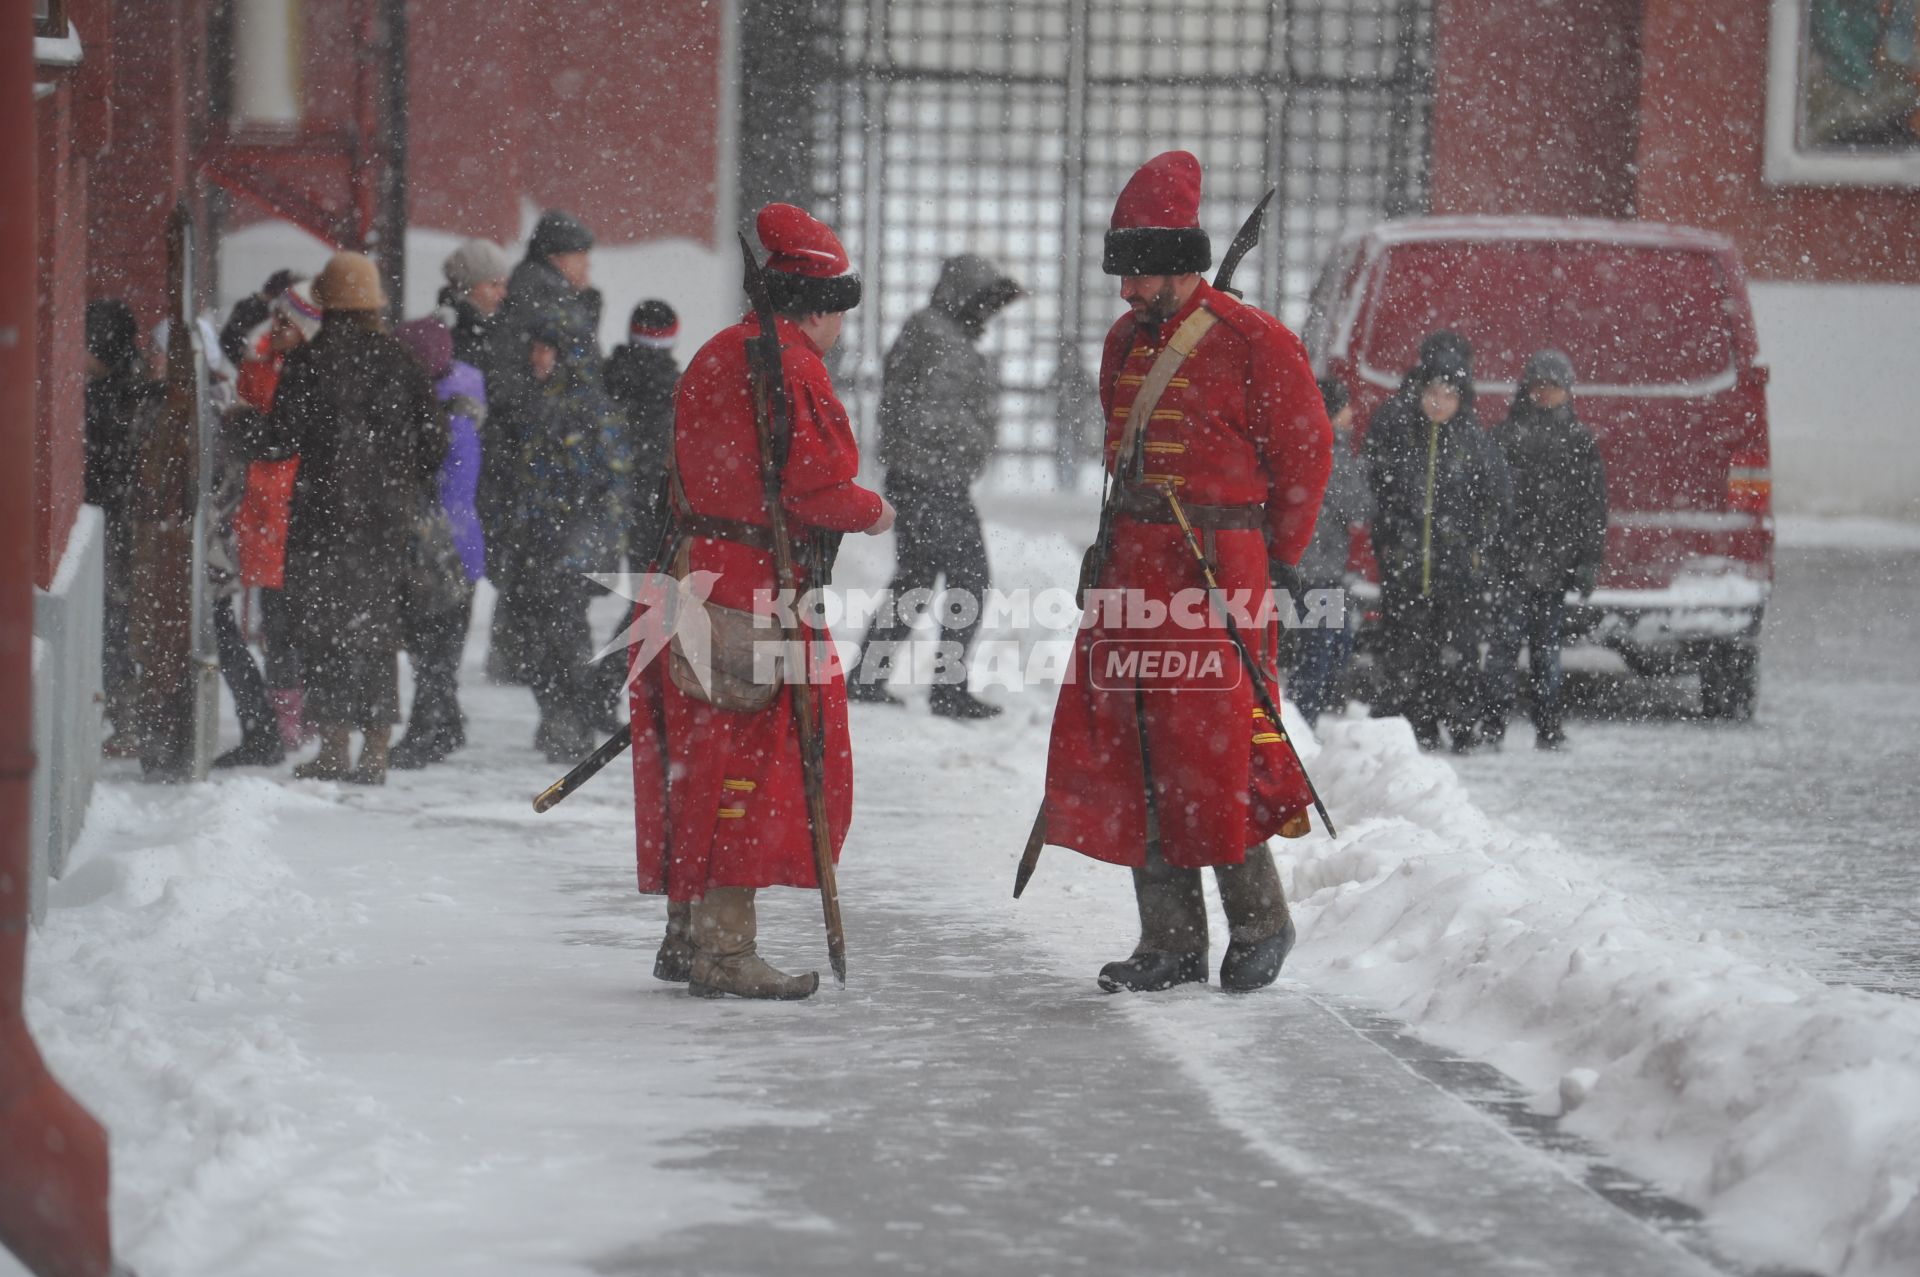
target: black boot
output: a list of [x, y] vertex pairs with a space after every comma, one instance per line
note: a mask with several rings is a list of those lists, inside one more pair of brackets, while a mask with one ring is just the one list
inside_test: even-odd
[[930, 708], [935, 715], [959, 719], [979, 720], [995, 717], [1003, 711], [1001, 707], [975, 697], [962, 684], [941, 684], [934, 687], [930, 696]]
[[852, 703], [888, 705], [898, 707], [906, 703], [891, 692], [884, 681], [859, 681], [849, 680], [846, 687], [848, 700]]
[[1207, 953], [1203, 951], [1188, 953], [1172, 953], [1160, 951], [1139, 951], [1126, 960], [1107, 963], [1099, 972], [1098, 983], [1103, 992], [1152, 992], [1163, 991], [1185, 983], [1204, 983], [1208, 980]]
[[1248, 848], [1242, 864], [1214, 867], [1223, 908], [1228, 918], [1231, 938], [1220, 971], [1221, 987], [1228, 992], [1244, 992], [1265, 987], [1276, 979], [1295, 941], [1295, 930], [1269, 846], [1264, 843]]
[[243, 726], [243, 736], [239, 745], [215, 758], [211, 765], [218, 770], [242, 766], [264, 766], [281, 764], [286, 757], [276, 724], [270, 723]]
[[687, 983], [691, 980], [694, 952], [691, 936], [692, 907], [689, 902], [670, 902], [668, 906], [668, 916], [665, 934], [656, 955], [653, 971], [655, 979], [672, 983]]
[[411, 724], [406, 735], [390, 752], [388, 766], [395, 770], [417, 770], [443, 761], [453, 753], [456, 747], [444, 726], [437, 724]]
[[1231, 941], [1224, 956], [1220, 974], [1222, 989], [1229, 992], [1244, 992], [1266, 987], [1276, 979], [1295, 941], [1295, 928], [1289, 916], [1279, 933], [1266, 939], [1253, 942]]

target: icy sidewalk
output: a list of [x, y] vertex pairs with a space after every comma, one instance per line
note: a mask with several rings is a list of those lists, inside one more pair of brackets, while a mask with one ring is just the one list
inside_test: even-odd
[[[369, 793], [255, 775], [182, 791], [109, 783], [35, 950], [31, 1015], [56, 1066], [115, 1133], [116, 1226], [124, 1253], [146, 1276], [345, 1273], [1272, 1272], [1691, 1272], [1695, 1262], [1343, 1025], [1296, 986], [1233, 1000], [1209, 988], [1156, 998], [1103, 998], [1090, 972], [1131, 942], [1126, 874], [1054, 851], [1019, 905], [1007, 893], [1043, 746], [1031, 721], [964, 727], [880, 709], [859, 716], [860, 807], [844, 876], [853, 981], [804, 1005], [705, 1004], [648, 978], [661, 907], [630, 892], [630, 803], [617, 768], [546, 818], [527, 805], [545, 770], [532, 760], [525, 692], [481, 689], [471, 698], [478, 742], [462, 762]], [[789, 966], [814, 965], [822, 950], [815, 899], [781, 891], [763, 914], [766, 949]]]

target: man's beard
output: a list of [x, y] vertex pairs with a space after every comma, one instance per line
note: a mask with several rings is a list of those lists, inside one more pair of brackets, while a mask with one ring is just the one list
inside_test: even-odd
[[1172, 282], [1168, 281], [1158, 292], [1143, 301], [1135, 313], [1141, 323], [1157, 326], [1170, 320], [1179, 308], [1180, 302]]

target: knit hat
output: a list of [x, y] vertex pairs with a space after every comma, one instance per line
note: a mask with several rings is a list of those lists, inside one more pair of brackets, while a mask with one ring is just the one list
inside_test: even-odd
[[1198, 159], [1187, 151], [1172, 151], [1156, 156], [1140, 167], [1119, 194], [1106, 236], [1103, 269], [1106, 274], [1124, 276], [1156, 276], [1190, 274], [1206, 270], [1212, 263], [1210, 240], [1200, 227], [1198, 217], [1202, 175]]
[[1562, 352], [1550, 349], [1535, 353], [1526, 361], [1520, 382], [1522, 393], [1538, 385], [1555, 385], [1571, 391], [1575, 384], [1575, 371], [1571, 359]]
[[629, 339], [637, 345], [664, 349], [672, 346], [680, 328], [678, 316], [669, 304], [659, 299], [648, 299], [638, 304], [630, 315]]
[[300, 331], [305, 339], [310, 340], [319, 332], [323, 315], [322, 309], [313, 298], [310, 285], [305, 280], [288, 285], [274, 300], [271, 309], [274, 315], [284, 318]]
[[840, 241], [830, 228], [796, 206], [772, 202], [761, 209], [755, 222], [758, 236], [769, 255], [766, 262], [768, 294], [776, 311], [789, 314], [836, 313], [853, 309], [861, 300], [861, 281]]
[[1471, 347], [1465, 338], [1449, 330], [1438, 330], [1422, 340], [1418, 362], [1412, 372], [1412, 379], [1423, 385], [1436, 381], [1445, 382], [1461, 390], [1471, 389], [1472, 380], [1472, 364]]
[[468, 239], [443, 261], [443, 275], [455, 289], [465, 292], [480, 284], [508, 278], [511, 267], [506, 255], [499, 246], [486, 239]]
[[561, 210], [548, 210], [542, 214], [528, 243], [526, 255], [530, 259], [544, 262], [555, 255], [591, 251], [595, 242], [591, 231], [576, 216]]
[[553, 347], [564, 357], [570, 357], [586, 352], [594, 342], [596, 335], [588, 317], [580, 308], [561, 304], [552, 304], [535, 309], [526, 321], [525, 330], [530, 340]]
[[394, 330], [394, 336], [436, 382], [445, 375], [453, 362], [453, 345], [451, 332], [435, 318], [425, 317], [400, 324]]
[[324, 310], [374, 312], [382, 310], [388, 305], [377, 268], [371, 259], [357, 252], [340, 252], [331, 257], [313, 285], [312, 295]]

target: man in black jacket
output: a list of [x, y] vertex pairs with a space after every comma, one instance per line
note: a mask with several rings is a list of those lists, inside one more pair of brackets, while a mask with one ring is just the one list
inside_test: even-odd
[[911, 618], [899, 616], [898, 602], [916, 590], [931, 593], [943, 575], [947, 593], [941, 607], [941, 660], [931, 694], [931, 710], [942, 716], [971, 719], [991, 717], [1000, 709], [970, 694], [964, 656], [976, 633], [990, 578], [980, 519], [970, 490], [989, 460], [996, 442], [1000, 382], [990, 359], [976, 347], [990, 318], [1022, 294], [1018, 284], [980, 256], [964, 254], [946, 260], [928, 305], [909, 319], [885, 359], [880, 417], [880, 459], [886, 467], [884, 494], [897, 510], [895, 574], [885, 602], [866, 638], [859, 667], [847, 687], [852, 701], [899, 703], [886, 688], [886, 666], [895, 645], [906, 636]]
[[1372, 541], [1381, 576], [1383, 658], [1392, 707], [1409, 719], [1421, 748], [1435, 748], [1443, 721], [1458, 752], [1471, 748], [1481, 712], [1479, 646], [1495, 548], [1511, 507], [1511, 496], [1505, 462], [1475, 416], [1470, 346], [1458, 335], [1442, 330], [1422, 341], [1420, 359], [1399, 392], [1377, 409], [1369, 424], [1364, 450], [1374, 502]]
[[1576, 418], [1572, 403], [1574, 368], [1567, 355], [1550, 349], [1536, 354], [1527, 361], [1509, 416], [1492, 432], [1512, 476], [1513, 514], [1499, 551], [1499, 593], [1489, 637], [1485, 734], [1490, 743], [1500, 743], [1515, 699], [1517, 658], [1523, 642], [1528, 649], [1528, 683], [1538, 747], [1552, 749], [1562, 745], [1560, 644], [1568, 590], [1589, 598], [1604, 558], [1608, 509], [1603, 463], [1592, 432]]

